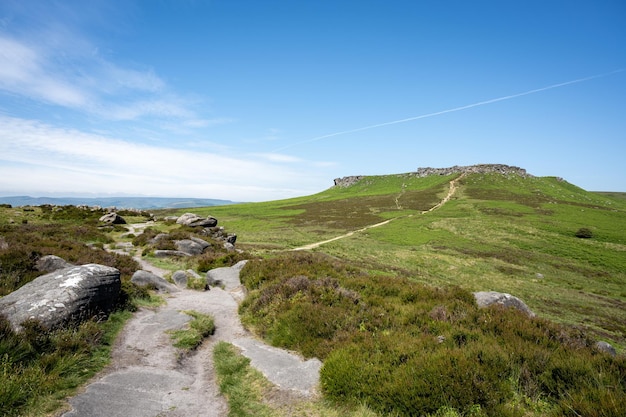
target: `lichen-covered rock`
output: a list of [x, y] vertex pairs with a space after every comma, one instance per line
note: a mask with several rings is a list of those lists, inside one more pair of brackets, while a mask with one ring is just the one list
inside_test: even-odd
[[185, 213], [177, 219], [176, 223], [179, 224], [192, 227], [214, 227], [218, 224], [218, 220], [210, 216], [205, 218], [202, 217], [193, 213]]
[[84, 320], [101, 313], [108, 313], [114, 309], [119, 301], [121, 286], [120, 273], [116, 268], [95, 264], [88, 264], [59, 270], [39, 277], [4, 297], [0, 298], [0, 313], [6, 317], [16, 331], [21, 331], [21, 323], [29, 319], [36, 319], [45, 327], [50, 329], [61, 327], [70, 322]]
[[508, 308], [511, 307], [518, 309], [530, 317], [535, 317], [535, 313], [520, 299], [507, 293], [503, 293], [492, 291], [487, 292], [477, 292], [473, 294], [479, 307], [486, 307], [494, 304], [498, 304]]

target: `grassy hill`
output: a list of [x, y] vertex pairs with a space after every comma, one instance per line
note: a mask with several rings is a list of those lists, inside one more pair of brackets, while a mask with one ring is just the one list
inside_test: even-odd
[[[249, 260], [240, 276], [249, 293], [238, 309], [244, 325], [269, 343], [320, 358], [324, 363], [321, 376], [323, 398], [339, 415], [456, 417], [463, 416], [622, 416], [626, 401], [626, 201], [609, 194], [591, 193], [559, 179], [510, 174], [465, 172], [421, 177], [415, 173], [365, 177], [347, 187], [334, 187], [316, 195], [286, 200], [191, 209], [194, 213], [215, 216], [228, 232], [238, 234], [237, 245]], [[70, 207], [62, 211], [0, 209], [2, 266], [0, 283], [14, 284], [15, 272], [5, 267], [16, 260], [30, 266], [32, 250], [24, 246], [40, 234], [44, 244], [72, 256], [79, 251], [66, 241], [80, 229], [82, 238], [93, 245], [80, 245], [86, 255], [94, 254], [93, 241], [115, 241], [124, 227], [92, 237], [75, 223], [85, 226], [84, 212]], [[508, 292], [523, 299], [538, 316], [532, 319], [515, 310], [477, 308], [471, 292], [485, 290]], [[594, 348], [597, 340], [609, 341], [620, 353], [614, 357]], [[163, 230], [190, 233], [174, 224], [159, 222], [149, 231], [153, 235]], [[63, 240], [48, 242], [50, 230], [63, 231]], [[199, 268], [199, 259], [189, 259], [184, 268]], [[24, 247], [19, 258], [10, 253], [18, 243]], [[161, 216], [190, 210], [161, 210]], [[309, 250], [295, 250], [314, 243], [320, 244]], [[310, 415], [329, 415], [326, 408]], [[351, 405], [357, 407], [356, 414], [349, 414]], [[149, 255], [149, 247], [137, 249]], [[13, 368], [5, 366], [7, 376]]]
[[[195, 211], [213, 215], [232, 232], [237, 233], [240, 246], [258, 254], [291, 249], [313, 242], [321, 241], [389, 219], [394, 220], [384, 226], [366, 230], [321, 246], [315, 250], [355, 263], [375, 272], [391, 273], [414, 281], [436, 285], [457, 285], [472, 291], [491, 290], [511, 293], [523, 299], [540, 316], [559, 322], [582, 327], [598, 339], [607, 340], [622, 349], [626, 348], [626, 202], [584, 190], [557, 178], [491, 174], [471, 174], [459, 179], [457, 190], [449, 202], [436, 210], [424, 214], [448, 193], [450, 181], [459, 175], [418, 177], [410, 174], [365, 177], [350, 187], [334, 187], [316, 195], [288, 200], [207, 208]], [[582, 239], [574, 236], [580, 228], [588, 228], [594, 233], [591, 239]]]

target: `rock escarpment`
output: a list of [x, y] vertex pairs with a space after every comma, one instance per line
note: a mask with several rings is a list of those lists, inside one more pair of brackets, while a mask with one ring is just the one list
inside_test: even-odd
[[[468, 166], [454, 166], [446, 168], [432, 168], [428, 167], [418, 168], [416, 172], [412, 172], [400, 175], [423, 177], [434, 175], [439, 175], [443, 176], [457, 174], [495, 173], [508, 176], [515, 175], [525, 178], [534, 177], [524, 169], [518, 167], [501, 164], [479, 164]], [[365, 177], [363, 176], [349, 176], [333, 180], [336, 187], [348, 187], [353, 185]]]

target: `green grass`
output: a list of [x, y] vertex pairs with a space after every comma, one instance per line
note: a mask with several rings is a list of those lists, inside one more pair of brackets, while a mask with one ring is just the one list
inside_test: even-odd
[[269, 383], [264, 379], [260, 373], [249, 366], [249, 360], [239, 354], [234, 346], [225, 342], [220, 342], [215, 346], [213, 355], [220, 392], [227, 398], [229, 405], [229, 417], [267, 417], [275, 415], [270, 407], [263, 403], [263, 393], [267, 388]]
[[213, 317], [209, 315], [190, 310], [183, 312], [193, 318], [188, 324], [188, 328], [170, 331], [171, 337], [174, 341], [174, 347], [188, 351], [196, 349], [203, 341], [206, 338], [213, 334], [215, 330], [215, 326]]
[[[616, 405], [624, 402], [624, 386], [602, 378], [624, 381], [623, 358], [608, 363], [589, 348], [595, 340], [607, 340], [620, 350], [626, 349], [626, 203], [589, 192], [557, 179], [491, 175], [469, 175], [459, 180], [457, 192], [449, 203], [431, 213], [421, 214], [445, 195], [451, 178], [416, 179], [410, 186], [402, 187], [401, 176], [369, 177], [352, 187], [334, 189], [306, 198], [248, 205], [211, 208], [213, 216], [232, 219], [231, 227], [264, 260], [249, 262], [241, 276], [250, 293], [240, 308], [245, 325], [271, 343], [325, 359], [326, 397], [369, 405], [382, 413], [445, 415], [480, 413], [487, 415], [554, 415], [573, 409], [584, 415], [620, 415]], [[493, 290], [511, 293], [525, 300], [540, 317], [535, 324], [543, 336], [534, 336], [524, 320], [507, 316], [505, 321], [515, 331], [504, 338], [485, 327], [484, 312], [461, 302], [470, 291]], [[281, 250], [327, 239], [391, 217], [391, 223], [326, 244], [315, 250], [332, 258], [312, 259], [300, 254], [281, 254]], [[566, 354], [554, 355], [548, 346], [556, 340], [566, 341]], [[430, 380], [431, 375], [453, 375], [452, 380], [438, 377], [422, 388], [409, 381]], [[582, 226], [593, 231], [592, 239], [579, 239], [574, 235]], [[446, 339], [438, 351], [429, 344], [438, 333]], [[585, 375], [595, 382], [590, 385], [580, 382], [575, 375]], [[428, 322], [435, 317], [457, 317], [462, 319]], [[443, 293], [421, 299], [434, 287]], [[490, 365], [484, 369], [475, 365], [479, 359]], [[442, 294], [450, 298], [443, 304], [437, 304]], [[450, 341], [462, 341], [463, 346], [446, 345]], [[411, 204], [402, 203], [403, 196], [411, 196]], [[541, 347], [526, 344], [534, 339]], [[432, 387], [442, 385], [441, 393]]]
[[116, 336], [130, 316], [130, 312], [119, 312], [111, 315], [107, 321], [100, 323], [89, 321], [77, 327], [51, 332], [42, 331], [35, 321], [29, 324], [25, 333], [18, 335], [12, 332], [7, 322], [0, 320], [0, 401], [0, 416], [34, 416], [47, 415], [61, 406], [65, 397], [74, 393], [76, 389], [108, 364], [111, 350]]
[[[229, 417], [271, 417], [294, 416], [323, 417], [376, 417], [381, 416], [364, 405], [352, 407], [330, 403], [319, 398], [307, 399], [303, 398], [293, 399], [286, 404], [277, 402], [272, 403], [266, 399], [272, 396], [273, 385], [259, 372], [250, 366], [250, 360], [242, 355], [234, 345], [222, 341], [215, 345], [213, 355], [220, 392], [227, 398], [229, 406]], [[456, 414], [449, 417], [457, 417]]]

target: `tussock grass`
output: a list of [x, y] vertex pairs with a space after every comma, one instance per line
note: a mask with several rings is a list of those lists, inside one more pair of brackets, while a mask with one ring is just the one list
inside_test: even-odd
[[184, 313], [194, 318], [188, 323], [188, 327], [184, 329], [170, 331], [171, 337], [174, 341], [174, 346], [181, 349], [189, 351], [197, 348], [202, 343], [204, 339], [211, 335], [215, 332], [215, 326], [213, 317], [209, 315], [197, 312], [192, 310], [184, 311]]
[[111, 349], [116, 336], [130, 316], [129, 312], [113, 313], [105, 322], [88, 321], [76, 327], [50, 332], [43, 330], [39, 324], [34, 321], [27, 323], [23, 334], [15, 334], [6, 320], [0, 316], [0, 412], [1, 416], [45, 415], [55, 410], [62, 404], [62, 400], [99, 371], [108, 363]]
[[213, 355], [220, 391], [228, 400], [229, 406], [228, 417], [269, 417], [275, 415], [270, 407], [263, 403], [263, 391], [269, 387], [269, 383], [264, 379], [260, 373], [249, 366], [249, 360], [238, 353], [234, 346], [226, 342], [220, 342], [215, 346]]

